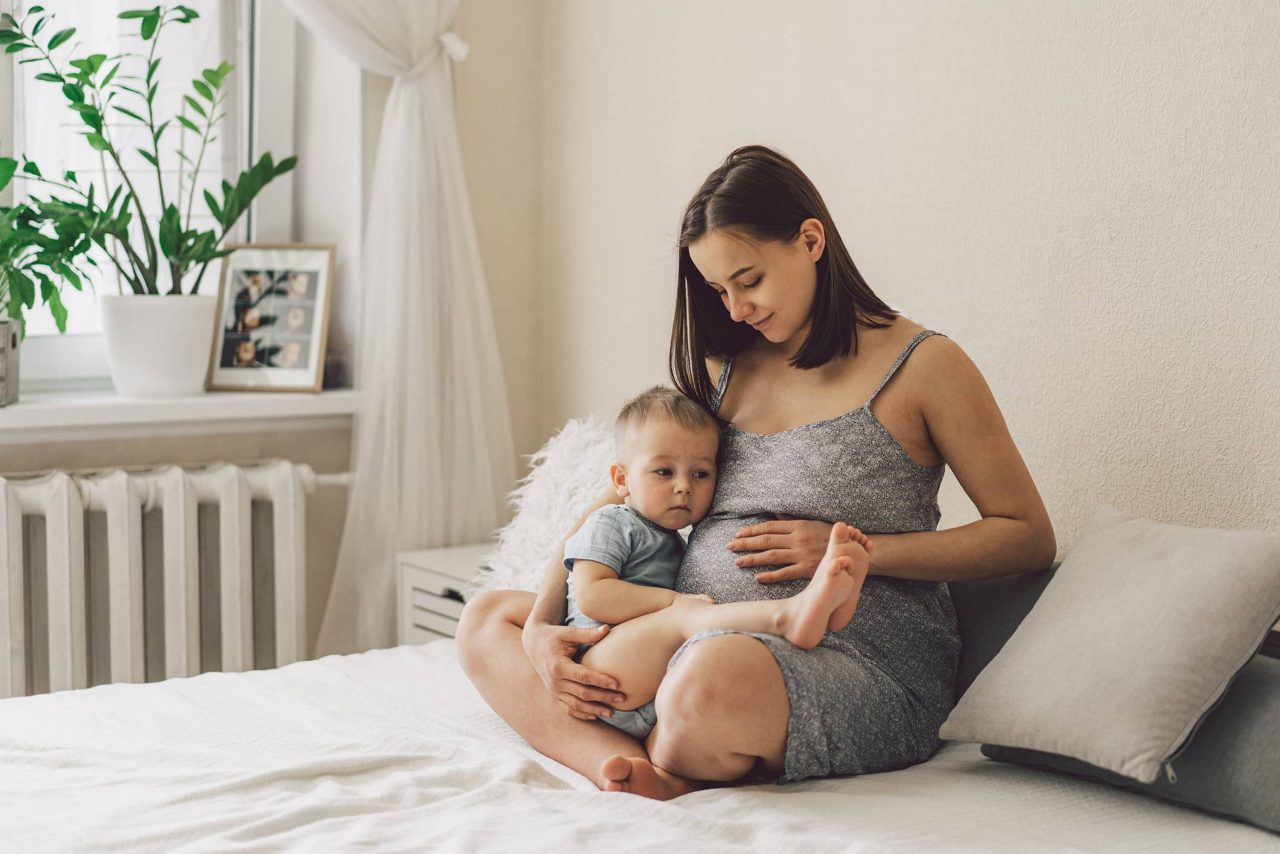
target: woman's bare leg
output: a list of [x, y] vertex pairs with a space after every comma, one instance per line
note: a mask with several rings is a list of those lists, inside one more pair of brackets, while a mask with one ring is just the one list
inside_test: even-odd
[[676, 605], [615, 626], [603, 640], [591, 647], [583, 657], [583, 665], [615, 677], [626, 700], [614, 706], [619, 709], [634, 709], [655, 698], [671, 657], [683, 642], [699, 632], [710, 629], [727, 629], [780, 635], [803, 649], [817, 647], [827, 631], [842, 628], [851, 620], [869, 566], [870, 540], [858, 530], [839, 522], [833, 527], [827, 551], [810, 583], [797, 595], [785, 600], [766, 600], [714, 605], [694, 599], [679, 601]]
[[659, 721], [646, 743], [650, 757], [621, 754], [607, 759], [600, 770], [605, 790], [624, 791], [664, 800], [682, 793], [666, 786], [667, 777], [716, 781], [736, 781], [756, 770], [773, 777], [783, 773], [790, 706], [779, 664], [761, 641], [745, 635], [722, 635], [708, 638], [692, 646], [668, 675], [658, 691], [656, 707]]
[[[466, 605], [458, 628], [457, 643], [462, 666], [488, 704], [537, 750], [585, 775], [603, 789], [610, 781], [600, 773], [607, 759], [614, 756], [645, 758], [645, 748], [631, 736], [600, 722], [575, 719], [561, 709], [529, 663], [521, 641], [521, 631], [535, 600], [533, 594], [516, 591], [494, 591], [481, 594]], [[665, 772], [658, 778], [670, 797], [695, 789], [698, 784]]]

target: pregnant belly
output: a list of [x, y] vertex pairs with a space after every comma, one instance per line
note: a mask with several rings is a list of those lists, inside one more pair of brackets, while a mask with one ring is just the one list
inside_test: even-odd
[[757, 583], [754, 578], [756, 573], [778, 568], [774, 566], [737, 567], [734, 560], [743, 553], [729, 551], [727, 547], [737, 530], [744, 526], [773, 519], [768, 515], [753, 516], [718, 516], [706, 518], [693, 529], [676, 580], [676, 591], [684, 593], [708, 594], [720, 603], [766, 599], [778, 599], [790, 597], [801, 590], [808, 581], [802, 580], [765, 584]]

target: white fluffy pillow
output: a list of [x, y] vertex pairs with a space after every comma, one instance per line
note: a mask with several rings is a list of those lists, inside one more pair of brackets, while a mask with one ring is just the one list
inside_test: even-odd
[[531, 470], [509, 497], [515, 512], [512, 521], [499, 531], [497, 546], [484, 562], [490, 570], [479, 582], [477, 589], [516, 589], [536, 592], [549, 565], [560, 549], [562, 540], [608, 485], [608, 469], [614, 458], [613, 430], [593, 416], [584, 420], [572, 419], [538, 451], [530, 456]]

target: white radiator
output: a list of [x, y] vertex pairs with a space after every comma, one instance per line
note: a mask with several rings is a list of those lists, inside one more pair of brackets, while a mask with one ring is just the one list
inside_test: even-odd
[[[318, 478], [309, 466], [274, 460], [243, 466], [222, 463], [187, 469], [174, 466], [75, 473], [56, 471], [0, 479], [0, 698], [35, 693], [37, 682], [51, 691], [88, 687], [102, 682], [137, 682], [198, 674], [202, 669], [202, 634], [207, 645], [204, 659], [220, 658], [216, 670], [241, 671], [265, 664], [254, 660], [255, 588], [275, 590], [256, 622], [271, 625], [274, 651], [274, 666], [305, 657], [305, 496], [315, 490]], [[105, 539], [99, 525], [90, 536], [90, 517], [98, 511], [105, 515]], [[31, 524], [42, 516], [44, 527], [43, 550]], [[270, 506], [271, 526], [260, 524], [266, 511], [252, 512], [264, 502]], [[211, 523], [210, 506], [216, 506], [216, 533]], [[38, 659], [47, 659], [47, 669], [33, 664]], [[341, 482], [343, 475], [324, 477]]]

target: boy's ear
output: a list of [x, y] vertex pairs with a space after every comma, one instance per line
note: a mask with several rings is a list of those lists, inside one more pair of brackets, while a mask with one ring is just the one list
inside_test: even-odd
[[610, 479], [618, 495], [623, 498], [628, 497], [630, 491], [626, 481], [626, 472], [622, 465], [615, 463], [610, 466]]

